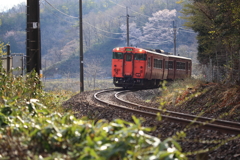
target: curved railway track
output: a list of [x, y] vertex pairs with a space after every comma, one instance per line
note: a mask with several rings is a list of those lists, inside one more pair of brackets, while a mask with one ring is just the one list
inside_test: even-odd
[[[94, 98], [98, 101], [105, 104], [109, 106], [115, 107], [119, 109], [138, 114], [148, 117], [157, 117], [157, 114], [160, 113], [163, 120], [165, 120], [189, 125], [194, 126], [205, 128], [205, 129], [218, 130], [222, 132], [233, 134], [240, 134], [240, 123], [233, 122], [229, 121], [215, 119], [187, 114], [177, 112], [169, 111], [165, 111], [158, 109], [150, 107], [145, 106], [127, 101], [123, 100], [120, 96], [129, 91], [124, 90], [104, 90], [94, 94]], [[108, 92], [110, 92], [110, 95], [114, 96], [116, 100], [112, 101], [101, 98], [100, 97]], [[118, 103], [115, 102], [118, 101]]]

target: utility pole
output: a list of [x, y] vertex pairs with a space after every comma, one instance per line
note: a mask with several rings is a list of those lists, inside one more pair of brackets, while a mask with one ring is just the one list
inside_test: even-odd
[[10, 50], [10, 46], [8, 43], [7, 48], [7, 73], [10, 73], [11, 65], [10, 66], [11, 61], [10, 63], [11, 55]]
[[130, 17], [128, 13], [128, 7], [126, 7], [126, 16], [127, 30], [127, 46], [129, 46], [129, 17]]
[[128, 7], [126, 7], [126, 24], [127, 28], [126, 26], [127, 30], [127, 46], [131, 45], [129, 43], [129, 38], [130, 40], [129, 35], [129, 18], [134, 16], [129, 16], [128, 11]]
[[39, 0], [27, 0], [27, 34], [26, 39], [27, 37], [26, 44], [27, 64], [27, 72], [32, 72], [30, 71], [35, 70], [41, 78], [42, 77], [41, 60], [41, 43], [40, 24], [40, 13]]
[[173, 20], [173, 24], [174, 38], [174, 55], [176, 55], [176, 33], [177, 27], [175, 26], [175, 22]]
[[80, 47], [79, 45], [80, 49], [80, 92], [84, 92], [84, 76], [83, 61], [83, 31], [82, 16], [82, 0], [79, 0], [79, 41], [80, 41], [79, 43]]

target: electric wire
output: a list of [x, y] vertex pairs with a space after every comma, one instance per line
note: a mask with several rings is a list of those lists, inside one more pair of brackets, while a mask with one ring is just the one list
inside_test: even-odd
[[[61, 16], [61, 20], [63, 20], [68, 23], [71, 23], [72, 25], [75, 24], [75, 20], [73, 23], [73, 21], [69, 21], [65, 19], [64, 20]], [[43, 4], [45, 8], [47, 8], [47, 10], [50, 10], [49, 7], [47, 7], [47, 5], [43, 3], [41, 4]], [[60, 17], [60, 16], [56, 14], [53, 12], [53, 15], [56, 17]]]
[[[121, 5], [112, 1], [113, 0], [109, 0], [110, 2], [115, 4], [123, 8], [126, 8], [126, 6]], [[145, 15], [135, 11], [131, 9], [129, 9], [143, 16], [145, 16], [149, 18], [151, 17], [146, 15]], [[129, 8], [131, 8], [130, 6]]]
[[106, 33], [114, 34], [119, 35], [119, 34], [122, 35], [124, 33], [114, 33], [106, 31], [94, 26], [89, 23], [85, 21], [82, 21], [85, 23], [94, 28]]
[[[78, 18], [80, 17], [75, 17], [67, 14], [61, 11], [55, 7], [50, 3], [46, 0], [44, 0], [45, 2], [49, 4], [49, 5], [60, 13], [68, 17], [73, 18]], [[124, 34], [122, 33], [114, 33], [106, 31], [97, 27], [92, 25], [84, 20], [83, 19], [83, 23], [85, 23], [90, 26], [96, 29], [106, 33], [114, 34], [118, 35], [116, 34]]]
[[97, 33], [104, 37], [111, 39], [123, 40], [120, 38], [108, 37], [108, 36], [101, 34], [103, 33]]
[[187, 30], [181, 27], [179, 27], [179, 31], [181, 31], [190, 33], [197, 34], [191, 30]]
[[55, 7], [50, 3], [46, 0], [43, 0], [47, 3], [53, 8], [62, 14], [68, 17], [72, 18], [79, 19], [79, 17], [72, 16], [65, 13], [61, 11]]
[[145, 41], [147, 40], [143, 41], [140, 43], [145, 42], [146, 42], [150, 44], [159, 44], [159, 45], [163, 43], [173, 43], [173, 41], [168, 40], [170, 41], [163, 41], [157, 40], [160, 42]]
[[[169, 40], [167, 41], [163, 41], [157, 40], [161, 42], [161, 43], [150, 41], [144, 40], [140, 40], [140, 43], [146, 42], [150, 44], [154, 44], [155, 46], [155, 44], [168, 43], [172, 43], [174, 42]], [[130, 35], [130, 41], [132, 37], [133, 38], [139, 39], [139, 37], [134, 36]]]
[[[127, 33], [114, 33], [104, 30], [92, 25], [92, 24], [89, 23], [84, 20], [83, 19], [83, 23], [85, 23], [90, 26], [96, 29], [106, 33], [118, 35], [123, 35]], [[59, 12], [64, 15], [71, 18], [78, 19], [80, 18], [78, 17], [72, 16], [65, 13], [61, 11], [55, 7], [50, 3], [46, 0], [44, 0], [46, 3]], [[143, 41], [140, 43], [145, 42], [146, 42], [150, 44], [160, 44], [158, 43], [154, 43], [150, 41]], [[116, 3], [110, 0], [109, 1], [121, 7], [126, 8], [126, 7]], [[141, 14], [139, 15], [145, 16], [150, 18], [150, 16], [145, 15], [135, 11], [131, 9], [133, 11], [136, 13]], [[108, 38], [115, 39], [121, 39], [119, 38], [115, 38], [106, 36], [102, 34], [100, 35], [104, 36]], [[195, 33], [194, 32], [190, 32], [190, 31], [183, 30], [183, 27], [182, 29], [181, 27], [182, 31], [191, 33]], [[168, 43], [171, 41], [163, 41], [160, 43]], [[170, 29], [168, 28], [163, 28], [166, 29]], [[138, 37], [133, 37], [135, 38], [136, 38]], [[111, 17], [110, 15], [109, 17]], [[143, 21], [142, 23], [144, 23]], [[134, 36], [130, 36], [132, 37]]]
[[123, 8], [126, 8], [126, 6], [121, 5], [110, 0], [109, 1]]
[[[152, 17], [138, 12], [134, 10], [130, 7], [128, 7], [130, 10], [140, 15], [144, 16], [148, 18], [152, 18]], [[126, 8], [126, 6], [121, 5], [110, 0], [109, 1], [123, 8]], [[161, 19], [161, 21], [174, 21], [172, 20], [165, 20]]]

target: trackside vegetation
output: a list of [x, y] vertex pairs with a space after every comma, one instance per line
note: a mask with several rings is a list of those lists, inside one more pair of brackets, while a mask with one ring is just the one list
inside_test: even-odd
[[133, 117], [134, 123], [130, 123], [119, 119], [111, 122], [104, 120], [95, 121], [86, 118], [82, 119], [75, 118], [73, 114], [65, 111], [61, 106], [62, 102], [68, 99], [70, 94], [65, 92], [51, 93], [43, 91], [39, 82], [38, 84], [39, 79], [35, 71], [23, 77], [16, 77], [7, 73], [1, 67], [0, 78], [0, 159], [87, 159], [85, 160], [94, 159], [102, 160], [109, 159], [113, 160], [122, 159], [187, 159], [181, 152], [181, 148], [177, 142], [171, 138], [166, 139], [162, 141], [158, 138], [146, 134], [152, 129], [141, 126], [142, 120]]

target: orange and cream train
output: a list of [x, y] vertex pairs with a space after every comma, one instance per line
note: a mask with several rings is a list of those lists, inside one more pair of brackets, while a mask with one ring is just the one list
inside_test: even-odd
[[172, 55], [168, 53], [161, 50], [153, 49], [147, 49], [131, 47], [118, 47], [113, 49], [112, 68], [112, 72], [113, 82], [116, 87], [130, 88], [139, 87], [147, 88], [148, 87], [158, 87], [161, 81], [166, 80], [184, 79], [191, 76], [191, 70], [192, 62], [190, 58]]

